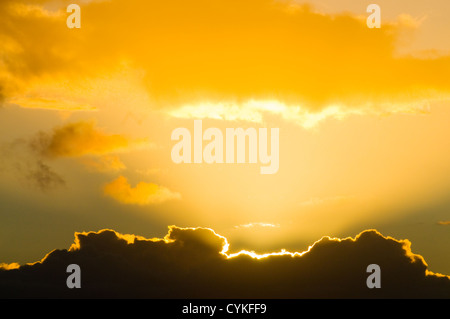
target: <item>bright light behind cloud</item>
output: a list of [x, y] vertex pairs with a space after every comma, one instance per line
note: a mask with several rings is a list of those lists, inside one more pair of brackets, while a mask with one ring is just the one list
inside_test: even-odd
[[167, 111], [169, 115], [176, 118], [191, 119], [210, 119], [232, 121], [245, 121], [260, 124], [264, 124], [264, 120], [267, 115], [277, 116], [284, 120], [301, 126], [307, 130], [316, 126], [321, 122], [329, 118], [341, 119], [353, 114], [360, 114], [359, 110], [346, 110], [337, 105], [333, 105], [326, 107], [321, 111], [313, 112], [300, 106], [290, 106], [278, 101], [261, 101], [251, 100], [243, 104], [229, 103], [203, 103], [195, 105], [185, 105], [179, 108]]
[[[240, 248], [254, 247], [261, 252], [275, 251], [301, 241], [310, 243], [324, 235], [356, 233], [375, 224], [384, 225], [410, 215], [422, 216], [434, 209], [435, 215], [423, 218], [445, 232], [448, 219], [440, 205], [447, 200], [450, 156], [450, 87], [449, 20], [442, 17], [449, 7], [449, 0], [438, 0], [430, 2], [381, 0], [382, 28], [368, 29], [365, 21], [367, 4], [361, 1], [307, 0], [175, 0], [171, 1], [117, 0], [78, 1], [82, 14], [82, 28], [74, 30], [66, 27], [66, 0], [0, 0], [0, 156], [0, 183], [3, 220], [0, 224], [0, 251], [21, 254], [33, 247], [23, 242], [12, 242], [11, 238], [31, 238], [31, 233], [48, 232], [48, 228], [33, 227], [26, 212], [34, 210], [40, 224], [41, 214], [52, 214], [48, 227], [73, 234], [74, 228], [125, 227], [137, 232], [164, 229], [169, 224], [209, 227], [227, 235]], [[171, 159], [171, 132], [178, 127], [192, 129], [194, 120], [203, 119], [204, 127], [223, 129], [240, 127], [279, 128], [279, 168], [275, 174], [259, 175], [260, 166], [247, 163], [174, 163]], [[40, 196], [43, 189], [51, 195]]]

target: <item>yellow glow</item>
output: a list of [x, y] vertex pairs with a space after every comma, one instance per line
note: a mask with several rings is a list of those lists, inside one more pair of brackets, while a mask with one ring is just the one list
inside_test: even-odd
[[20, 268], [20, 264], [16, 263], [0, 263], [0, 269], [9, 270], [16, 269]]
[[178, 200], [182, 197], [179, 193], [173, 192], [166, 188], [153, 183], [139, 182], [135, 187], [131, 187], [127, 180], [124, 176], [119, 176], [118, 178], [111, 182], [104, 185], [103, 190], [105, 195], [109, 196], [121, 203], [128, 204], [144, 205], [153, 204], [175, 199]]
[[[308, 243], [322, 236], [351, 232], [356, 228], [388, 223], [416, 212], [417, 207], [434, 208], [448, 197], [450, 151], [450, 83], [449, 24], [434, 23], [432, 10], [426, 16], [413, 14], [396, 2], [389, 3], [399, 11], [389, 16], [383, 14], [383, 27], [378, 30], [368, 29], [365, 23], [365, 7], [352, 3], [353, 13], [343, 13], [336, 2], [325, 0], [314, 6], [303, 6], [294, 1], [263, 0], [84, 1], [81, 5], [83, 23], [80, 30], [67, 29], [64, 2], [2, 0], [0, 6], [0, 90], [2, 137], [23, 146], [22, 164], [13, 156], [1, 160], [9, 160], [26, 181], [30, 176], [47, 177], [32, 164], [42, 163], [67, 179], [68, 191], [54, 200], [73, 202], [86, 195], [86, 183], [93, 186], [87, 204], [96, 207], [108, 199], [118, 221], [141, 224], [130, 216], [137, 212], [150, 221], [209, 226], [245, 247], [276, 253], [258, 254], [249, 249], [231, 253], [227, 246], [223, 253], [229, 257], [245, 254], [255, 258], [264, 258], [273, 254], [301, 254], [278, 249], [297, 240]], [[204, 119], [204, 125], [220, 128], [250, 126], [280, 128], [280, 166], [276, 175], [259, 176], [259, 165], [239, 164], [207, 165], [175, 165], [170, 158], [172, 130], [178, 127], [191, 127], [194, 119]], [[110, 216], [98, 211], [96, 216], [85, 219], [88, 227]], [[5, 178], [4, 189], [29, 196], [21, 185], [10, 186]], [[28, 144], [41, 148], [29, 156]], [[34, 199], [46, 208], [48, 198]], [[415, 37], [423, 41], [415, 45]]]
[[263, 101], [251, 100], [240, 105], [232, 102], [226, 103], [202, 103], [194, 105], [185, 105], [173, 110], [168, 111], [169, 115], [176, 118], [191, 119], [210, 119], [232, 121], [245, 121], [259, 124], [263, 124], [265, 115], [275, 115], [289, 122], [292, 122], [307, 129], [315, 127], [321, 122], [328, 118], [341, 119], [352, 114], [360, 114], [359, 110], [345, 109], [337, 105], [326, 106], [322, 110], [313, 112], [307, 108], [299, 106], [290, 106], [278, 101]]
[[[449, 93], [450, 85], [447, 75], [450, 61], [448, 55], [430, 59], [419, 59], [406, 55], [396, 56], [401, 32], [419, 29], [422, 24], [404, 13], [394, 21], [383, 21], [383, 29], [373, 30], [367, 28], [364, 17], [341, 14], [323, 14], [315, 12], [310, 6], [294, 5], [291, 1], [249, 0], [245, 2], [217, 0], [205, 5], [204, 0], [196, 0], [192, 2], [178, 1], [174, 4], [145, 1], [128, 3], [119, 1], [89, 2], [82, 5], [84, 25], [77, 33], [57, 25], [66, 23], [60, 9], [54, 10], [59, 14], [50, 14], [40, 6], [33, 4], [21, 4], [19, 9], [12, 10], [14, 3], [8, 0], [3, 5], [8, 14], [3, 18], [17, 29], [0, 32], [8, 58], [4, 61], [11, 88], [4, 93], [17, 102], [24, 101], [23, 95], [31, 84], [36, 90], [37, 96], [48, 98], [39, 94], [39, 88], [59, 84], [60, 79], [71, 79], [71, 86], [79, 85], [88, 79], [106, 79], [122, 65], [128, 65], [137, 73], [136, 78], [147, 90], [150, 102], [157, 108], [176, 108], [184, 105], [215, 104], [251, 101], [275, 101], [295, 107], [301, 104], [302, 111], [314, 113], [336, 105], [361, 111], [367, 104], [376, 108], [386, 104], [408, 104], [417, 100], [438, 98]], [[29, 41], [19, 41], [10, 34], [20, 34]], [[47, 34], [46, 41], [39, 41], [36, 34]], [[31, 107], [38, 102], [25, 101]], [[23, 23], [22, 19], [30, 19], [29, 23]], [[129, 18], [123, 23], [125, 13]], [[240, 116], [245, 116], [245, 111], [241, 111]]]

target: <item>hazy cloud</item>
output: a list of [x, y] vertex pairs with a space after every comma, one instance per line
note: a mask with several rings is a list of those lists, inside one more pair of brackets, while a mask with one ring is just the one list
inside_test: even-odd
[[11, 173], [17, 177], [21, 181], [26, 183], [26, 184], [42, 191], [47, 191], [58, 188], [65, 185], [65, 179], [58, 173], [47, 163], [43, 157], [33, 151], [29, 146], [27, 141], [23, 139], [17, 139], [10, 143], [6, 143], [0, 146], [0, 172]]
[[124, 176], [120, 176], [116, 179], [103, 187], [104, 194], [111, 197], [121, 203], [126, 204], [145, 205], [161, 203], [170, 200], [180, 199], [181, 195], [177, 192], [173, 192], [165, 187], [152, 183], [140, 182], [134, 187], [132, 187]]
[[43, 155], [50, 157], [74, 157], [86, 155], [95, 155], [99, 156], [113, 152], [119, 152], [148, 144], [147, 139], [133, 139], [117, 134], [109, 134], [103, 133], [100, 129], [96, 128], [94, 122], [78, 122], [67, 124], [63, 126], [55, 128], [52, 133], [39, 132], [30, 144], [32, 148]]

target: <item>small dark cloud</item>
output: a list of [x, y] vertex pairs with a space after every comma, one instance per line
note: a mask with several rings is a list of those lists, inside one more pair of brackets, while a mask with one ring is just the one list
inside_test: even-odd
[[38, 131], [34, 136], [33, 135], [27, 143], [27, 147], [34, 153], [38, 155], [43, 156], [45, 155], [45, 151], [50, 143], [51, 139], [51, 136], [47, 133], [42, 131]]
[[46, 164], [39, 160], [37, 160], [34, 164], [32, 168], [29, 169], [25, 177], [29, 181], [36, 187], [43, 191], [53, 189], [65, 185], [65, 181], [63, 180], [61, 176], [56, 173]]
[[35, 140], [38, 140], [34, 138], [30, 141], [23, 139], [17, 139], [9, 143], [5, 143], [0, 146], [0, 172], [9, 172], [15, 175], [16, 178], [27, 185], [44, 192], [55, 189], [65, 185], [65, 181], [61, 175], [54, 171], [54, 170], [49, 164], [45, 162], [43, 157], [40, 153], [36, 151]]
[[[450, 297], [450, 277], [430, 273], [422, 256], [411, 253], [409, 241], [386, 237], [373, 230], [364, 231], [354, 238], [336, 239], [325, 237], [315, 243], [307, 253], [295, 255], [274, 255], [259, 259], [243, 253], [230, 259], [225, 253], [228, 240], [209, 229], [199, 228], [189, 229], [172, 226], [164, 239], [147, 239], [132, 235], [123, 235], [111, 230], [75, 234], [75, 243], [67, 250], [54, 250], [37, 263], [24, 265], [17, 269], [0, 270], [0, 294], [2, 298], [44, 297], [59, 298], [446, 298]], [[69, 289], [66, 285], [67, 274], [66, 269], [69, 264], [78, 264], [81, 269], [81, 289]], [[366, 271], [368, 264], [378, 264], [381, 269], [381, 288], [368, 289], [366, 285], [368, 275]]]

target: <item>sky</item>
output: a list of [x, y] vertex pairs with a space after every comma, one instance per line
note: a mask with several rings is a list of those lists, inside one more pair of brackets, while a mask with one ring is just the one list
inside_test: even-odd
[[[376, 1], [381, 10], [381, 28], [367, 27], [369, 1], [208, 0], [172, 1], [79, 0], [81, 28], [67, 27], [69, 0], [4, 0], [0, 5], [0, 264], [22, 264], [38, 262], [54, 249], [70, 249], [76, 234], [110, 229], [119, 234], [132, 234], [146, 238], [165, 238], [170, 227], [208, 229], [228, 240], [230, 254], [244, 250], [262, 254], [280, 251], [302, 252], [322, 238], [354, 238], [366, 230], [375, 229], [380, 235], [410, 242], [412, 252], [421, 256], [429, 271], [450, 276], [450, 125], [450, 4], [447, 0], [417, 1]], [[173, 130], [184, 127], [194, 134], [194, 120], [202, 120], [203, 131], [215, 127], [225, 134], [226, 128], [279, 128], [279, 166], [275, 174], [260, 174], [260, 163], [175, 163], [170, 155], [177, 142], [171, 138]]]

